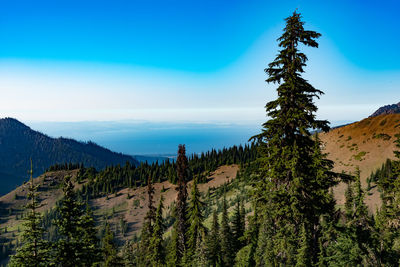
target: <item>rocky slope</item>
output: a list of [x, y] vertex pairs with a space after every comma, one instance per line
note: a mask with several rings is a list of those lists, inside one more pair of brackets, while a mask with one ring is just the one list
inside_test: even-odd
[[379, 116], [380, 115], [395, 114], [399, 114], [400, 112], [400, 101], [399, 103], [390, 105], [386, 105], [382, 107], [381, 107], [370, 116], [371, 117]]

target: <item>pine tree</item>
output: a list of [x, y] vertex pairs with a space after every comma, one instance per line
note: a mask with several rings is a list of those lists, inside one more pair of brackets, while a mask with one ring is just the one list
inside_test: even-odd
[[243, 237], [245, 229], [244, 210], [241, 206], [243, 202], [238, 197], [237, 199], [233, 216], [232, 224], [233, 242], [234, 251], [236, 252], [240, 250], [243, 246], [241, 238]]
[[167, 254], [166, 261], [166, 265], [170, 267], [174, 267], [179, 265], [181, 259], [178, 259], [178, 235], [176, 229], [176, 220], [173, 228], [171, 231], [171, 237], [168, 243], [167, 248], [168, 253]]
[[176, 254], [177, 252], [176, 258], [179, 262], [186, 253], [187, 243], [186, 233], [187, 229], [187, 202], [187, 190], [188, 162], [186, 155], [185, 145], [179, 145], [177, 159], [176, 164], [178, 181], [177, 188], [178, 194], [176, 208], [176, 227], [175, 229], [177, 237], [176, 242]]
[[126, 241], [123, 247], [122, 252], [123, 259], [122, 259], [124, 267], [129, 267], [138, 266], [136, 265], [137, 249], [137, 243], [134, 242], [134, 240], [130, 240]]
[[202, 213], [203, 208], [204, 204], [201, 200], [201, 196], [197, 184], [197, 179], [194, 179], [189, 203], [188, 212], [189, 217], [188, 218], [189, 226], [187, 234], [187, 240], [188, 244], [187, 249], [188, 260], [192, 258], [199, 244], [198, 243], [199, 239], [202, 244], [202, 238], [206, 230], [203, 224], [204, 217]]
[[138, 264], [141, 266], [147, 266], [151, 264], [151, 257], [152, 253], [150, 245], [154, 230], [154, 222], [156, 218], [153, 196], [154, 194], [154, 188], [152, 184], [152, 181], [149, 177], [147, 185], [148, 203], [148, 210], [146, 215], [144, 221], [141, 233], [141, 240], [139, 246]]
[[340, 266], [375, 266], [379, 265], [378, 254], [376, 250], [376, 234], [373, 221], [364, 202], [365, 193], [361, 186], [360, 175], [359, 169], [357, 167], [355, 184], [352, 185], [353, 197], [346, 199], [352, 203], [346, 203], [346, 221], [341, 232], [339, 232], [337, 240], [334, 241], [328, 249], [329, 258], [328, 263], [331, 264], [336, 264]]
[[219, 234], [220, 228], [219, 230], [218, 216], [216, 210], [214, 210], [213, 213], [211, 230], [207, 241], [208, 253], [209, 261], [211, 266], [216, 267], [216, 266], [220, 266], [221, 261], [220, 254], [221, 250], [220, 249], [220, 241]]
[[99, 241], [97, 237], [97, 232], [95, 226], [95, 222], [92, 211], [89, 205], [87, 203], [85, 212], [82, 216], [79, 221], [79, 230], [81, 238], [82, 248], [82, 253], [81, 262], [85, 266], [92, 266], [96, 263], [101, 262], [101, 254], [100, 256], [101, 251], [99, 247]]
[[233, 238], [231, 228], [229, 224], [228, 211], [226, 200], [225, 196], [224, 195], [223, 201], [223, 205], [221, 222], [220, 235], [221, 254], [222, 260], [222, 266], [232, 266], [235, 257], [234, 256]]
[[386, 170], [382, 170], [381, 178], [377, 179], [377, 184], [381, 192], [382, 205], [376, 217], [376, 227], [379, 232], [379, 238], [380, 256], [382, 263], [392, 267], [400, 263], [400, 217], [399, 219], [400, 210], [400, 134], [397, 133], [395, 143], [398, 150], [394, 151], [395, 156], [397, 160], [386, 165]]
[[122, 261], [118, 254], [117, 248], [114, 239], [114, 235], [110, 228], [110, 226], [107, 222], [104, 236], [101, 242], [102, 244], [103, 264], [104, 267], [113, 267], [122, 266]]
[[256, 137], [260, 144], [259, 148], [260, 160], [263, 165], [261, 169], [262, 179], [257, 185], [257, 191], [255, 196], [258, 205], [264, 207], [264, 211], [260, 215], [261, 223], [269, 225], [266, 232], [270, 250], [278, 264], [289, 265], [295, 265], [296, 261], [297, 247], [300, 242], [300, 232], [303, 224], [309, 234], [307, 242], [310, 249], [311, 264], [317, 263], [319, 248], [318, 244], [320, 224], [320, 216], [334, 208], [333, 201], [328, 190], [337, 183], [337, 175], [331, 172], [333, 163], [326, 158], [319, 148], [319, 140], [313, 139], [310, 130], [315, 129], [326, 131], [329, 129], [328, 122], [315, 119], [317, 108], [313, 101], [314, 97], [319, 97], [323, 92], [315, 88], [301, 76], [306, 65], [307, 56], [299, 50], [300, 45], [318, 47], [316, 40], [321, 35], [317, 32], [305, 30], [299, 13], [294, 12], [292, 16], [286, 18], [286, 26], [282, 35], [278, 40], [281, 48], [276, 58], [265, 70], [269, 76], [266, 82], [278, 84], [278, 98], [266, 104], [267, 114], [271, 119], [263, 124], [263, 132]]
[[56, 248], [54, 262], [62, 266], [81, 266], [81, 262], [84, 253], [83, 248], [81, 232], [79, 229], [80, 219], [83, 214], [82, 209], [82, 204], [76, 200], [76, 195], [74, 191], [74, 186], [71, 180], [71, 177], [68, 176], [64, 178], [63, 192], [64, 196], [56, 210], [58, 211], [59, 217], [55, 222], [60, 238], [56, 244]]
[[159, 204], [156, 211], [155, 222], [154, 221], [153, 233], [150, 244], [151, 262], [152, 266], [164, 266], [165, 262], [165, 253], [163, 245], [163, 235], [165, 226], [164, 226], [162, 214], [164, 206], [163, 205], [163, 197], [161, 196]]
[[306, 267], [311, 266], [311, 257], [309, 249], [309, 244], [308, 239], [309, 241], [308, 233], [306, 232], [306, 228], [303, 226], [301, 229], [300, 238], [300, 242], [299, 247], [297, 252], [297, 256], [296, 267]]
[[206, 235], [206, 231], [202, 231], [197, 235], [197, 239], [196, 243], [197, 245], [192, 258], [191, 262], [191, 266], [195, 267], [202, 266], [209, 266], [209, 261], [207, 252]]
[[36, 211], [39, 206], [37, 199], [38, 194], [37, 191], [38, 186], [34, 185], [33, 176], [32, 160], [31, 162], [30, 181], [27, 197], [29, 201], [25, 207], [28, 211], [28, 215], [25, 219], [24, 225], [25, 229], [22, 235], [22, 246], [17, 249], [16, 254], [11, 257], [9, 265], [12, 266], [48, 266], [49, 256], [48, 258], [49, 250], [49, 244], [43, 239], [44, 230], [41, 224], [41, 215]]
[[[238, 266], [256, 266], [256, 259], [255, 255], [258, 243], [258, 239], [260, 231], [259, 230], [258, 209], [254, 206], [254, 214], [248, 217], [248, 226], [244, 234], [244, 242], [245, 246], [238, 252], [235, 260]], [[244, 216], [245, 216], [245, 212], [243, 203], [242, 201], [243, 208], [242, 206]]]
[[347, 188], [345, 192], [345, 214], [347, 218], [348, 219], [350, 219], [352, 217], [354, 200], [354, 195], [353, 188], [352, 184], [348, 183], [347, 186]]

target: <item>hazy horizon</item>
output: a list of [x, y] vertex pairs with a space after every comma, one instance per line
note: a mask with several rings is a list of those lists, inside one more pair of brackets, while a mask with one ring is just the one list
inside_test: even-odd
[[[92, 141], [113, 151], [131, 155], [175, 155], [178, 144], [186, 144], [187, 148], [189, 154], [205, 152], [214, 149], [220, 149], [235, 145], [246, 144], [249, 138], [261, 131], [261, 123], [220, 123], [185, 122], [175, 123], [167, 122], [131, 121], [97, 121], [75, 122], [36, 122], [22, 121], [33, 129], [55, 138], [62, 137], [71, 138], [81, 141]], [[330, 123], [332, 127], [348, 123], [353, 121], [338, 121]]]
[[398, 3], [390, 1], [374, 4], [369, 2], [347, 1], [324, 2], [295, 0], [282, 2], [270, 1], [176, 1], [170, 4], [163, 1], [81, 1], [55, 2], [43, 0], [33, 2], [23, 1], [6, 1], [0, 10], [1, 24], [0, 63], [0, 114], [26, 121], [107, 121], [136, 120], [174, 122], [197, 122], [212, 123], [222, 121], [229, 123], [257, 122], [265, 120], [265, 104], [276, 97], [275, 85], [265, 83], [266, 75], [263, 70], [274, 58], [279, 48], [276, 40], [281, 34], [286, 18], [297, 8], [306, 23], [305, 28], [321, 32], [318, 49], [304, 48], [309, 59], [304, 77], [313, 85], [326, 93], [317, 101], [319, 118], [334, 121], [353, 121], [366, 116], [380, 106], [393, 103], [400, 87], [400, 74], [398, 45]]

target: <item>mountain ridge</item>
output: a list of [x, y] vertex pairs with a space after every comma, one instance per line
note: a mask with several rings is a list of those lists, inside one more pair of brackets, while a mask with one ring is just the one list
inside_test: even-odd
[[93, 142], [81, 142], [71, 139], [63, 137], [53, 138], [32, 129], [21, 122], [13, 118], [2, 118], [0, 121], [0, 157], [2, 160], [0, 162], [0, 195], [8, 192], [27, 179], [27, 171], [30, 166], [30, 158], [33, 162], [34, 173], [39, 174], [43, 173], [47, 168], [54, 164], [75, 163], [81, 163], [86, 166], [101, 169], [109, 165], [118, 164], [123, 164], [128, 161], [134, 164], [138, 164], [138, 161], [132, 156], [114, 152], [98, 145]]
[[380, 115], [395, 114], [400, 114], [400, 102], [396, 104], [386, 105], [381, 107], [377, 110], [371, 115], [368, 117], [375, 117]]

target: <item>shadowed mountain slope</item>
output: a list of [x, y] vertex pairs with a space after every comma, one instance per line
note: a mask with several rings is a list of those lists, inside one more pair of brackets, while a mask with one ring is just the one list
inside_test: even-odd
[[400, 101], [399, 103], [390, 105], [386, 105], [382, 107], [381, 107], [373, 113], [370, 117], [373, 117], [381, 115], [390, 114], [400, 114]]
[[92, 142], [79, 142], [73, 139], [61, 138], [52, 138], [39, 132], [33, 130], [27, 126], [15, 119], [9, 118], [0, 119], [0, 195], [8, 192], [27, 179], [27, 171], [30, 166], [30, 158], [32, 158], [34, 170], [34, 173], [39, 174], [43, 173], [48, 167], [55, 164], [74, 163], [82, 163], [86, 166], [94, 166], [97, 170], [113, 164], [123, 164], [128, 161], [134, 164], [139, 163], [133, 157], [119, 153], [115, 153]]

